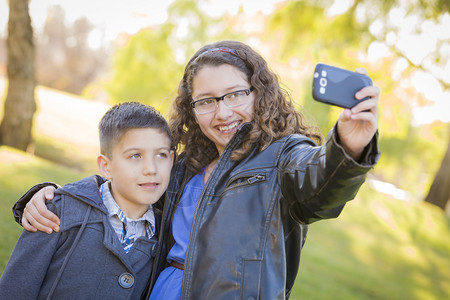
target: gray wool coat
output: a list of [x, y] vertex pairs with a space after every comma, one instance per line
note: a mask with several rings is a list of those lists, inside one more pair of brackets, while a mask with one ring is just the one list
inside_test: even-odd
[[99, 176], [91, 176], [63, 187], [56, 191], [54, 200], [46, 205], [61, 218], [60, 232], [49, 234], [41, 232], [32, 233], [23, 231], [14, 249], [0, 280], [0, 299], [139, 299], [145, 290], [151, 273], [157, 244], [156, 239], [138, 238], [128, 254], [124, 250], [108, 219], [108, 212], [101, 199], [99, 191], [99, 187], [105, 180]]

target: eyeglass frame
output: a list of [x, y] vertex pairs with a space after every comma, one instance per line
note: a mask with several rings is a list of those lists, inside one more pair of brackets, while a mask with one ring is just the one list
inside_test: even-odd
[[[218, 97], [207, 97], [197, 100], [191, 101], [190, 104], [197, 114], [206, 114], [211, 113], [217, 110], [218, 104], [219, 101], [223, 101], [226, 106], [230, 108], [237, 107], [244, 104], [244, 103], [239, 104], [237, 105], [229, 106], [224, 100], [226, 96], [236, 93], [241, 92], [245, 92], [246, 96], [249, 96], [251, 92], [252, 92], [256, 89], [252, 86], [251, 86], [247, 89], [237, 90], [226, 94], [222, 96]], [[200, 113], [201, 112], [198, 112], [195, 106], [196, 103], [206, 100], [211, 100], [209, 99], [213, 99], [216, 101], [215, 104], [215, 108], [213, 111]]]

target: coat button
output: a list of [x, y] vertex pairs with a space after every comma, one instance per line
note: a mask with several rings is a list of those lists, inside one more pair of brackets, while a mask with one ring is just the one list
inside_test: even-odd
[[119, 285], [122, 287], [127, 289], [132, 287], [134, 284], [135, 279], [133, 275], [129, 273], [125, 272], [126, 273], [122, 273], [119, 277]]

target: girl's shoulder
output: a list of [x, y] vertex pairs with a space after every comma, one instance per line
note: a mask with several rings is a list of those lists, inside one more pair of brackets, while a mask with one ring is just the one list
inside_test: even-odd
[[317, 144], [310, 138], [304, 135], [299, 133], [294, 133], [296, 134], [290, 134], [283, 137], [277, 140], [268, 147], [277, 147], [281, 148], [282, 151], [296, 146], [298, 145], [313, 146], [317, 146]]

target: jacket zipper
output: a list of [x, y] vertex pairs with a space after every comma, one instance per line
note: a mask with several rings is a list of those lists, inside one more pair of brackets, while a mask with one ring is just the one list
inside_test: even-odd
[[250, 184], [256, 183], [256, 182], [265, 180], [265, 176], [263, 175], [258, 175], [260, 174], [256, 175], [252, 177], [247, 179], [247, 182]]
[[[252, 176], [245, 175], [247, 176], [242, 176], [234, 177], [230, 178], [230, 183], [227, 184], [225, 188], [226, 189], [236, 188], [241, 186], [254, 184], [260, 182], [265, 181], [266, 179], [266, 175], [264, 174], [257, 174]], [[240, 182], [235, 184], [232, 183], [235, 181], [240, 179], [244, 179]]]

